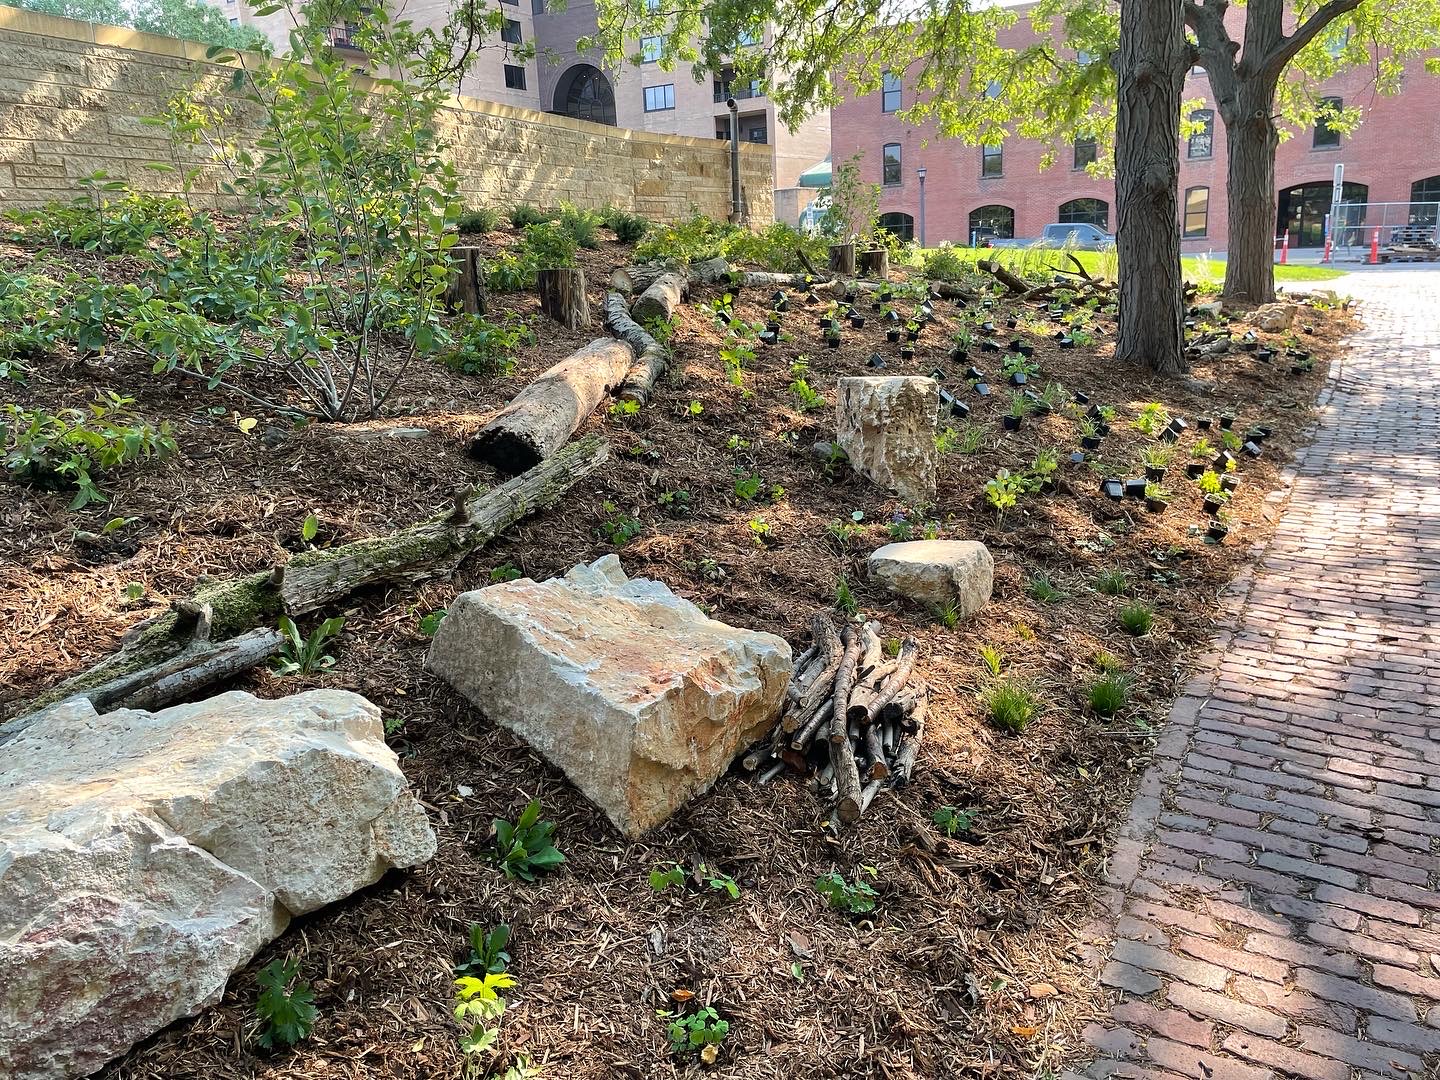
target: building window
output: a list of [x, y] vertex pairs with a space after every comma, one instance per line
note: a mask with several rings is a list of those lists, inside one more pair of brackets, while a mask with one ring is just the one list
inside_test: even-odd
[[532, 15], [538, 16], [545, 13], [545, 0], [531, 0], [531, 5]]
[[522, 32], [521, 25], [517, 20], [506, 19], [502, 27], [501, 36], [502, 41], [511, 44], [522, 44]]
[[1064, 224], [1076, 224], [1081, 223], [1092, 224], [1103, 230], [1108, 230], [1108, 219], [1109, 205], [1103, 200], [1088, 198], [1080, 198], [1061, 204], [1058, 210], [1058, 222]]
[[1435, 226], [1440, 219], [1440, 174], [1414, 182], [1411, 191], [1411, 206], [1409, 216], [1409, 224]]
[[1209, 188], [1203, 186], [1188, 188], [1185, 193], [1184, 207], [1183, 238], [1204, 238], [1208, 232], [1208, 214]]
[[1328, 54], [1332, 59], [1339, 59], [1345, 52], [1350, 42], [1352, 30], [1351, 26], [1345, 26], [1338, 33], [1334, 34], [1327, 39], [1325, 47]]
[[646, 0], [646, 9], [648, 14], [657, 14], [660, 10], [661, 4], [661, 0]]
[[643, 91], [644, 99], [644, 111], [649, 112], [671, 110], [675, 108], [675, 100], [674, 83], [661, 85], [645, 87]]
[[877, 222], [878, 228], [890, 233], [899, 240], [905, 242], [912, 242], [914, 238], [914, 218], [911, 214], [900, 212], [891, 212], [880, 215]]
[[998, 145], [982, 145], [981, 150], [981, 178], [997, 178], [1003, 176], [1003, 147]]
[[899, 77], [887, 71], [882, 76], [882, 111], [886, 113], [897, 112], [902, 106], [902, 90], [901, 81]]
[[1094, 138], [1087, 139], [1077, 139], [1074, 144], [1074, 161], [1073, 168], [1077, 170], [1084, 169], [1097, 161], [1097, 144]]
[[518, 6], [519, 0], [501, 0], [502, 3], [507, 5], [514, 6]]
[[[1340, 146], [1341, 138], [1341, 133], [1337, 130], [1330, 127], [1325, 116], [1317, 119], [1314, 131], [1313, 148], [1336, 148]], [[1321, 97], [1320, 104], [1325, 113], [1332, 115], [1339, 112], [1343, 107], [1343, 100], [1339, 97]]]
[[902, 149], [900, 144], [896, 143], [884, 144], [882, 151], [882, 157], [883, 185], [894, 186], [902, 184]]
[[753, 29], [743, 29], [737, 34], [736, 43], [736, 48], [758, 46], [762, 40], [762, 35], [760, 31]]
[[1187, 155], [1188, 159], [1203, 159], [1213, 157], [1214, 116], [1213, 110], [1194, 110], [1188, 118], [1193, 125], [1203, 125], [1193, 131], [1188, 140]]
[[1190, 69], [1189, 74], [1190, 77], [1198, 77], [1206, 75], [1206, 70], [1202, 65], [1197, 63]]
[[230, 17], [228, 21], [230, 26], [234, 27], [239, 25], [239, 21], [238, 17]]
[[749, 129], [747, 136], [749, 142], [757, 144], [766, 144], [768, 141], [768, 128], [765, 126], [758, 126]]
[[640, 44], [642, 63], [649, 63], [657, 62], [662, 54], [663, 46], [662, 38], [658, 36], [650, 36], [641, 38]]
[[1012, 239], [1014, 235], [1014, 208], [998, 204], [991, 204], [974, 209], [969, 216], [969, 229], [972, 243], [992, 238], [999, 239]]
[[504, 82], [507, 89], [526, 90], [526, 75], [524, 67], [507, 64], [504, 66]]
[[612, 126], [616, 125], [616, 110], [613, 89], [608, 79], [592, 65], [579, 64], [563, 74], [555, 92], [553, 111], [559, 114]]

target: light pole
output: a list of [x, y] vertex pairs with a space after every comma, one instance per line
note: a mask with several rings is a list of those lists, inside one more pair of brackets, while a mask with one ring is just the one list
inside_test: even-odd
[[919, 238], [919, 245], [922, 249], [926, 246], [925, 241], [925, 182], [927, 170], [924, 166], [917, 168], [917, 176], [919, 184], [919, 220], [918, 224]]

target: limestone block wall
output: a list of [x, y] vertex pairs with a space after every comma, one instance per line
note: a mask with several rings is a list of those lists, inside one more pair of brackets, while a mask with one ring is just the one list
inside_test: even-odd
[[[101, 169], [139, 189], [160, 193], [178, 190], [178, 174], [148, 169], [149, 162], [177, 163], [174, 149], [160, 130], [142, 122], [163, 110], [166, 100], [204, 80], [217, 91], [228, 83], [228, 70], [205, 61], [205, 45], [81, 22], [0, 6], [0, 208], [31, 206], [81, 193], [80, 179]], [[507, 207], [524, 201], [549, 209], [562, 201], [595, 208], [608, 204], [662, 221], [674, 221], [696, 210], [723, 219], [730, 211], [729, 149], [718, 141], [621, 129], [474, 98], [457, 97], [442, 120], [467, 204]], [[761, 226], [773, 220], [773, 164], [768, 146], [741, 146], [741, 183], [751, 221]], [[216, 181], [220, 168], [207, 160], [203, 150], [186, 150], [177, 164], [203, 166], [198, 197], [218, 199]]]

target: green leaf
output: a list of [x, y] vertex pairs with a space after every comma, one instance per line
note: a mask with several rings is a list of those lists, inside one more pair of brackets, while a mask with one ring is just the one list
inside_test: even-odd
[[302, 539], [307, 543], [312, 542], [318, 533], [319, 525], [319, 518], [312, 512], [306, 516], [302, 525]]

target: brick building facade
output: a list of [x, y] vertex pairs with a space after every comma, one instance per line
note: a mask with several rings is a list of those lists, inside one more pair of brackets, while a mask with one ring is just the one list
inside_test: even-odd
[[[1047, 147], [1034, 141], [1011, 138], [998, 147], [984, 148], [938, 137], [932, 123], [907, 123], [896, 112], [914, 103], [913, 90], [901, 79], [888, 90], [849, 98], [832, 113], [832, 156], [837, 164], [859, 154], [862, 179], [882, 186], [880, 210], [887, 224], [921, 238], [921, 185], [917, 169], [925, 169], [924, 242], [969, 243], [973, 235], [1038, 236], [1046, 223], [1089, 220], [1112, 231], [1116, 225], [1114, 181], [1091, 176], [1084, 167], [1095, 150], [1084, 145], [1063, 147], [1053, 166], [1040, 169]], [[1371, 204], [1342, 211], [1346, 227], [1336, 237], [1363, 248], [1375, 226], [1381, 226], [1388, 240], [1389, 227], [1417, 220], [1433, 224], [1440, 199], [1440, 77], [1427, 76], [1418, 62], [1407, 75], [1403, 93], [1392, 97], [1376, 93], [1371, 73], [1356, 69], [1325, 83], [1321, 93], [1364, 108], [1364, 122], [1351, 134], [1315, 129], [1294, 132], [1279, 148], [1275, 169], [1280, 206], [1275, 235], [1288, 230], [1292, 247], [1314, 247], [1323, 244], [1324, 215], [1330, 211], [1335, 166], [1343, 163], [1343, 202]], [[1207, 76], [1198, 68], [1186, 78], [1184, 100], [1206, 99], [1212, 131], [1180, 142], [1181, 246], [1187, 252], [1224, 251], [1227, 236], [1226, 143], [1223, 123], [1208, 102], [1213, 100]], [[1020, 46], [1034, 38], [1025, 16], [1005, 34], [1006, 44]], [[1245, 9], [1231, 11], [1232, 34], [1238, 41]]]

